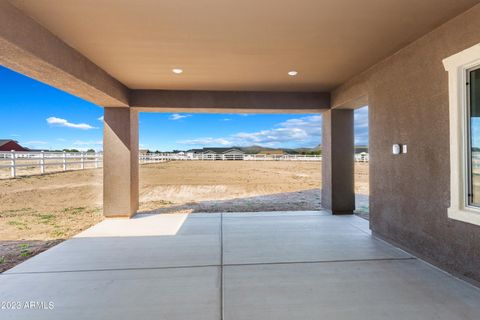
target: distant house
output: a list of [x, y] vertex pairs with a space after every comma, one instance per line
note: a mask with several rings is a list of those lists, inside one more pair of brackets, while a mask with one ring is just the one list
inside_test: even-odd
[[147, 149], [140, 149], [139, 152], [140, 155], [147, 155], [150, 151]]
[[191, 149], [186, 152], [186, 157], [192, 159], [199, 158], [207, 160], [242, 160], [245, 152], [240, 149], [236, 148], [218, 148], [212, 147], [214, 148]]
[[220, 148], [214, 147], [212, 148], [192, 149], [187, 151], [187, 153], [200, 154], [209, 155], [207, 154], [214, 155], [243, 155], [246, 153], [241, 150], [236, 148]]
[[355, 154], [355, 161], [360, 162], [368, 162], [369, 160], [369, 154], [366, 152], [363, 152]]
[[30, 149], [26, 148], [25, 148], [18, 144], [18, 142], [14, 140], [6, 139], [0, 139], [0, 151], [10, 151], [14, 150], [15, 151], [27, 151]]

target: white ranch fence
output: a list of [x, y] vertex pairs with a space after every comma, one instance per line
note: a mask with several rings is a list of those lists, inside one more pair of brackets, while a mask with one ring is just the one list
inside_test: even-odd
[[[9, 152], [0, 152], [0, 172], [4, 172], [4, 177], [13, 177], [37, 174], [43, 174], [47, 172], [52, 172], [98, 168], [103, 165], [103, 154], [99, 152], [51, 152], [11, 151]], [[214, 161], [218, 160], [223, 161], [233, 160], [256, 161], [321, 161], [323, 156], [317, 155], [278, 155], [256, 154], [197, 154], [187, 153], [183, 154], [161, 153], [139, 154], [139, 163], [144, 164], [171, 161]], [[355, 157], [356, 162], [368, 162], [368, 156], [366, 157]]]
[[18, 170], [22, 169], [23, 173], [22, 175], [43, 174], [49, 171], [51, 172], [73, 170], [80, 170], [90, 168], [99, 168], [103, 163], [101, 153], [73, 152], [48, 152], [14, 151], [9, 152], [0, 152], [0, 169], [8, 169], [10, 172], [10, 177], [16, 177], [18, 174]]
[[176, 160], [185, 161], [195, 161], [232, 160], [259, 161], [321, 161], [322, 157], [318, 155], [278, 155], [256, 154], [195, 154], [191, 153], [179, 154], [161, 154], [150, 153], [148, 154], [141, 154], [139, 158], [141, 164]]

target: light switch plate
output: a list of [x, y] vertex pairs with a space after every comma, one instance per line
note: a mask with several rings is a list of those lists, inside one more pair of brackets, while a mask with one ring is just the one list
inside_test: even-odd
[[404, 144], [402, 146], [402, 153], [405, 154], [407, 153], [407, 146], [408, 145]]
[[392, 153], [395, 155], [397, 155], [401, 153], [401, 148], [400, 144], [393, 144], [392, 149]]

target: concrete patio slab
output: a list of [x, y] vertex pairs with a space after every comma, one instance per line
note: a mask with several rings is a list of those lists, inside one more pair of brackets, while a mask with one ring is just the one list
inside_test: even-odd
[[331, 216], [331, 213], [324, 211], [280, 211], [282, 212], [274, 211], [276, 212], [269, 211], [264, 212], [232, 212], [224, 215], [224, 217], [232, 218], [251, 217], [266, 217], [287, 216]]
[[47, 251], [24, 262], [5, 273], [99, 270], [193, 266], [207, 266], [220, 264], [220, 215], [213, 215], [209, 218], [177, 214], [179, 215], [139, 215], [132, 219], [108, 219]]
[[277, 213], [277, 215], [257, 216], [250, 219], [226, 215], [223, 222], [224, 254], [224, 264], [235, 264], [329, 261], [410, 258], [409, 254], [372, 237], [368, 228], [368, 222], [356, 216], [306, 215], [297, 215], [285, 216]]
[[478, 320], [480, 316], [480, 291], [444, 273], [433, 268], [418, 260], [386, 261], [365, 261], [272, 265], [238, 266], [224, 267], [224, 291], [225, 319], [246, 320], [282, 319], [289, 320], [293, 319], [378, 320], [415, 320], [467, 320]]
[[2, 301], [36, 302], [53, 303], [53, 309], [42, 309], [0, 310], [0, 316], [1, 320], [14, 319], [58, 320], [90, 319], [123, 319], [127, 320], [138, 319], [199, 319], [203, 320], [220, 319], [220, 274], [219, 267], [195, 268], [148, 269], [83, 272], [62, 272], [34, 274], [14, 274], [1, 276], [0, 295]]
[[[370, 228], [369, 225], [369, 221], [365, 219], [361, 218], [360, 218], [357, 216], [353, 217], [353, 218], [349, 216], [342, 216], [346, 219], [348, 219], [348, 223], [369, 234], [371, 234]], [[338, 218], [342, 218], [342, 217], [341, 217]]]
[[[22, 310], [0, 309], [0, 319], [166, 319], [170, 320], [197, 319], [253, 320], [258, 319], [312, 319], [367, 320], [394, 319], [480, 320], [480, 290], [432, 267], [390, 245], [371, 236], [367, 221], [355, 216], [332, 216], [325, 213], [287, 213], [188, 215], [140, 215], [133, 219], [110, 219], [0, 275], [0, 302], [22, 302]], [[34, 308], [25, 308], [24, 303], [34, 302]], [[48, 309], [49, 302], [54, 302], [54, 309]]]

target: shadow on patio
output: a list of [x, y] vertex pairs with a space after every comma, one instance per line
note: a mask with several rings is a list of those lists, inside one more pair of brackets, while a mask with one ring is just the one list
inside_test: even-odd
[[[293, 192], [270, 194], [248, 197], [243, 197], [223, 200], [193, 201], [185, 204], [175, 205], [161, 200], [156, 202], [142, 203], [140, 209], [140, 213], [187, 213], [210, 212], [250, 212], [273, 211], [310, 211], [321, 210], [321, 189], [317, 188]], [[146, 207], [149, 209], [144, 209]]]

